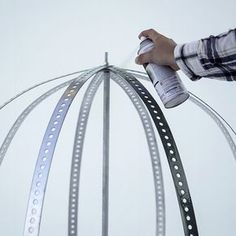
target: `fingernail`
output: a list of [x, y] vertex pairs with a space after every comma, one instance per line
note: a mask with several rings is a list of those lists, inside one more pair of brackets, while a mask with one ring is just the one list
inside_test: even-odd
[[141, 35], [140, 40], [143, 41], [148, 38], [144, 36], [142, 36]]

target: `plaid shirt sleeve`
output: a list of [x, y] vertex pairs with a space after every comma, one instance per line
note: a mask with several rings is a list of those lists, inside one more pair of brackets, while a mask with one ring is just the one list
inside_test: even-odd
[[211, 36], [207, 38], [192, 42], [176, 46], [174, 52], [175, 59], [177, 64], [182, 71], [192, 80], [197, 80], [203, 77], [213, 78], [216, 79], [230, 81], [236, 81], [236, 29], [232, 29], [225, 33], [223, 33], [217, 36]]

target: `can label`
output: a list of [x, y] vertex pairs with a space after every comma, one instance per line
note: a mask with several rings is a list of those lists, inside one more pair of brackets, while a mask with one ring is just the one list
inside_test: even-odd
[[[163, 103], [166, 108], [171, 108], [176, 106], [184, 102], [189, 96], [189, 95], [181, 80], [178, 75], [174, 70], [167, 66], [160, 66], [152, 63], [148, 63], [145, 68], [159, 96]], [[138, 52], [139, 55], [145, 52], [147, 52], [151, 50], [154, 46], [153, 42], [149, 39], [145, 39], [145, 40], [141, 42], [139, 51]]]

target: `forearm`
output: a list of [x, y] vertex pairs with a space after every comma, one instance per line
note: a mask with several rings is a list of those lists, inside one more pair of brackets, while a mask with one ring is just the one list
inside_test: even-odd
[[236, 80], [236, 28], [226, 33], [216, 36], [211, 36], [205, 39], [185, 44], [175, 46], [174, 54], [176, 62], [179, 67], [190, 79], [195, 80], [205, 77], [231, 81]]

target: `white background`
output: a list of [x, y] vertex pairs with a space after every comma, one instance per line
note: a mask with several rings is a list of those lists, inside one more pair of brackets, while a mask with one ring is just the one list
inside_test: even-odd
[[[153, 28], [173, 39], [179, 44], [218, 34], [235, 27], [236, 17], [235, 12], [236, 4], [234, 0], [164, 1], [105, 0], [95, 1], [82, 0], [78, 1], [6, 1], [0, 0], [0, 78], [1, 84], [0, 105], [19, 92], [35, 84], [57, 76], [103, 64], [105, 51], [109, 51], [109, 62], [117, 66], [139, 70], [143, 70], [141, 66], [135, 65], [134, 60], [139, 42], [137, 35], [144, 29]], [[169, 110], [164, 109], [151, 85], [146, 84], [164, 111], [178, 146], [189, 183], [196, 214], [200, 236], [212, 236], [233, 235], [236, 230], [235, 220], [236, 216], [236, 189], [235, 185], [236, 173], [236, 163], [225, 139], [214, 122], [193, 104], [188, 101], [179, 107]], [[135, 110], [126, 95], [112, 82], [111, 87], [110, 206], [110, 236], [131, 236], [155, 235], [155, 215], [154, 192], [150, 160], [143, 129]], [[16, 135], [5, 157], [0, 170], [0, 235], [13, 236], [23, 235], [24, 221], [32, 175], [40, 144], [51, 113], [62, 93], [61, 91], [42, 103], [29, 115]], [[85, 143], [81, 177], [81, 189], [79, 221], [79, 235], [85, 236], [101, 235], [101, 181], [102, 137], [102, 89], [100, 89], [92, 108]], [[67, 215], [69, 174], [74, 132], [80, 103], [86, 87], [81, 90], [72, 107], [65, 121], [55, 154], [47, 188], [40, 236], [56, 235], [61, 236], [67, 235]], [[180, 76], [188, 89], [206, 101], [213, 107], [236, 129], [235, 82], [225, 82], [204, 78], [196, 82], [192, 82], [180, 72]], [[164, 153], [159, 142], [164, 176], [166, 201], [167, 225], [166, 236], [184, 236], [173, 185]], [[33, 100], [53, 86], [59, 83], [58, 81], [34, 90], [0, 111], [0, 139], [1, 143], [20, 112]]]

